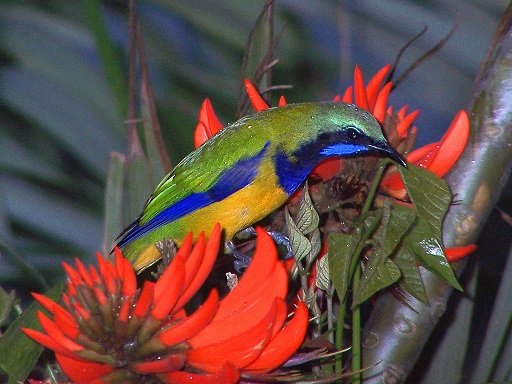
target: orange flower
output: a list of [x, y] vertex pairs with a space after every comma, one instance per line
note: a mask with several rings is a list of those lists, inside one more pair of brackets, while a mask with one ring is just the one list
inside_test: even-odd
[[145, 281], [141, 290], [137, 289], [136, 275], [129, 261], [116, 249], [114, 262], [110, 262], [98, 253], [98, 269], [91, 267], [87, 268], [77, 259], [75, 268], [63, 264], [69, 279], [61, 305], [42, 295], [33, 294], [37, 301], [53, 316], [52, 320], [42, 312], [37, 313], [44, 332], [23, 328], [28, 336], [56, 353], [56, 358], [64, 373], [75, 383], [138, 383], [144, 375], [151, 375], [165, 383], [237, 383], [241, 375], [271, 371], [282, 365], [300, 346], [305, 336], [309, 317], [306, 305], [299, 302], [292, 320], [286, 321], [288, 313], [286, 302], [288, 279], [284, 266], [277, 258], [277, 251], [269, 235], [261, 229], [257, 229], [258, 239], [253, 261], [235, 288], [221, 301], [216, 289], [212, 289], [200, 307], [190, 314], [185, 313], [184, 307], [201, 287], [211, 271], [219, 249], [221, 230], [217, 224], [207, 241], [203, 233], [192, 247], [192, 234], [188, 236], [168, 267], [156, 282]]

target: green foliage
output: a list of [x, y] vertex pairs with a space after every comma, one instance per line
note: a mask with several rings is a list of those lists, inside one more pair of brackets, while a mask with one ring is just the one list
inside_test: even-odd
[[363, 219], [356, 220], [353, 231], [349, 234], [329, 234], [329, 272], [340, 301], [344, 302], [350, 284], [357, 270], [357, 265], [362, 257], [366, 259], [358, 287], [353, 293], [352, 306], [362, 303], [379, 291], [397, 282], [404, 291], [422, 301], [427, 301], [420, 273], [417, 268], [417, 262], [434, 272], [456, 288], [462, 289], [456, 278], [450, 265], [446, 259], [441, 242], [441, 225], [451, 201], [451, 193], [443, 180], [431, 173], [413, 165], [407, 168], [399, 169], [410, 197], [413, 202], [413, 206], [405, 206], [385, 200], [383, 208], [362, 215]]
[[[22, 327], [41, 330], [39, 323], [36, 316], [37, 312], [43, 309], [37, 302], [33, 302], [10, 325], [6, 332], [0, 339], [0, 368], [8, 377], [7, 384], [15, 384], [24, 381], [32, 370], [40, 355], [44, 348], [40, 345], [27, 337], [20, 329]], [[54, 300], [58, 300], [64, 287], [62, 284], [54, 287], [44, 295]]]

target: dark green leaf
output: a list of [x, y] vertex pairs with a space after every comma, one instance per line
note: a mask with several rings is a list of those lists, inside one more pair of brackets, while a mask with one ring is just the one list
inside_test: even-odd
[[366, 266], [361, 277], [360, 286], [354, 296], [354, 304], [358, 304], [364, 301], [380, 290], [396, 282], [401, 276], [399, 268], [395, 264], [389, 257], [399, 244], [403, 236], [414, 221], [415, 215], [415, 211], [409, 208], [397, 205], [390, 207], [386, 204], [383, 209], [383, 214], [381, 224], [374, 236], [374, 249]]
[[411, 164], [408, 168], [403, 167], [399, 167], [400, 174], [406, 186], [408, 193], [419, 216], [425, 220], [431, 228], [431, 232], [437, 239], [441, 240], [441, 229], [443, 220], [451, 202], [452, 196], [449, 188], [445, 181], [434, 174], [424, 169]]
[[417, 266], [417, 261], [414, 255], [408, 247], [401, 247], [392, 260], [397, 265], [400, 270], [402, 278], [400, 279], [399, 284], [402, 289], [420, 301], [428, 304], [428, 299], [425, 290], [422, 278]]
[[339, 233], [330, 233], [328, 239], [328, 256], [330, 277], [336, 290], [339, 299], [342, 303], [345, 298], [350, 280], [351, 279], [350, 272], [352, 261], [354, 257], [358, 257], [360, 255], [353, 255], [361, 239], [361, 229], [356, 229], [353, 233], [349, 234]]
[[[42, 308], [37, 302], [33, 302], [9, 327], [5, 333], [0, 339], [0, 367], [8, 376], [8, 384], [15, 384], [20, 382], [24, 382], [27, 377], [36, 363], [43, 349], [43, 347], [30, 339], [22, 333], [20, 327], [23, 327], [40, 330], [41, 328], [37, 319], [37, 311], [42, 310]], [[55, 301], [59, 299], [63, 289], [63, 285], [56, 285], [49, 291], [45, 295]]]
[[437, 237], [433, 232], [432, 228], [426, 220], [419, 216], [411, 232], [410, 232], [404, 240], [404, 245], [410, 249], [426, 268], [435, 273], [455, 288], [462, 291], [462, 288], [458, 282], [451, 266], [446, 258], [442, 247]]

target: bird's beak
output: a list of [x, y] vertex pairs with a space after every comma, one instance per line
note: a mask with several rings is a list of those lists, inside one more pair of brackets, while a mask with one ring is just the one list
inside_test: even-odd
[[372, 145], [373, 148], [378, 152], [383, 155], [391, 159], [397, 163], [402, 166], [407, 167], [407, 164], [405, 160], [402, 155], [398, 152], [386, 142], [384, 143], [380, 143], [376, 145]]

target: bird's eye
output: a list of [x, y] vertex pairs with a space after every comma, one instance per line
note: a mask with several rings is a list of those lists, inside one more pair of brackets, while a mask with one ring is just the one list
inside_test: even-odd
[[352, 127], [349, 127], [347, 130], [347, 134], [349, 139], [354, 140], [358, 138], [359, 136], [359, 132], [356, 128]]

